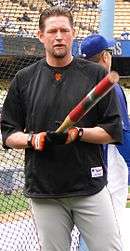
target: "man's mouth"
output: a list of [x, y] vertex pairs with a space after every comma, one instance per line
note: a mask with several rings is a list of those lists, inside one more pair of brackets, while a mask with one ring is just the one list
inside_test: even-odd
[[61, 48], [66, 46], [62, 44], [58, 44], [53, 47], [57, 48]]

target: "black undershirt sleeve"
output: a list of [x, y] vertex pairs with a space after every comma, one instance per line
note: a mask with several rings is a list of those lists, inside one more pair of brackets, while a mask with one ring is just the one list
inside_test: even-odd
[[18, 87], [18, 82], [19, 80], [17, 75], [16, 75], [10, 86], [9, 91], [7, 95], [3, 106], [1, 118], [1, 131], [2, 133], [3, 147], [7, 148], [5, 143], [8, 136], [9, 136], [13, 133], [20, 131], [24, 131], [25, 123], [25, 115], [23, 110], [23, 106], [21, 100], [21, 96], [20, 91]]

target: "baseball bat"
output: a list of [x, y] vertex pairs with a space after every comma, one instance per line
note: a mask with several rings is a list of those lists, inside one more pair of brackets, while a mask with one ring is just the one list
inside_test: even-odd
[[71, 127], [77, 122], [97, 104], [113, 87], [119, 80], [119, 76], [117, 72], [113, 71], [112, 71], [106, 75], [86, 96], [72, 109], [66, 117], [62, 124], [60, 126], [56, 131], [57, 132], [63, 132], [67, 129]]

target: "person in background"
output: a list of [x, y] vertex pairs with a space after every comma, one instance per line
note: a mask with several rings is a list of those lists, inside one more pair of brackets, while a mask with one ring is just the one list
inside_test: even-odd
[[98, 8], [98, 4], [96, 0], [93, 0], [92, 3], [92, 8]]
[[123, 31], [121, 34], [121, 39], [124, 40], [129, 40], [130, 38], [130, 32], [128, 32], [126, 26], [125, 28], [124, 26]]
[[[0, 55], [4, 54], [5, 53], [5, 48], [4, 48], [4, 39], [3, 39], [3, 36], [0, 34]], [[0, 118], [1, 118], [1, 110], [0, 110]], [[1, 108], [0, 108], [1, 109]]]
[[25, 47], [24, 45], [24, 51], [25, 55], [32, 56], [36, 55], [37, 51], [36, 53], [36, 44], [34, 43], [30, 45], [30, 42], [28, 45], [27, 43]]
[[112, 89], [104, 98], [99, 101], [97, 105], [73, 127], [64, 132], [56, 133], [57, 126], [63, 121], [66, 116], [77, 104], [99, 81], [105, 77], [107, 73], [105, 69], [99, 65], [77, 58], [73, 58], [72, 53], [72, 45], [74, 37], [73, 18], [69, 10], [58, 6], [45, 9], [40, 16], [38, 36], [45, 49], [46, 59], [42, 59], [18, 72], [12, 82], [3, 106], [1, 121], [1, 127], [3, 146], [7, 148], [25, 149], [25, 187], [24, 192], [26, 196], [30, 198], [33, 212], [37, 228], [42, 251], [70, 251], [71, 232], [75, 223], [88, 245], [90, 250], [97, 251], [108, 251], [121, 251], [121, 244], [119, 230], [112, 204], [111, 198], [107, 188], [107, 174], [103, 159], [103, 151], [102, 144], [115, 142], [122, 143], [122, 126], [115, 91]]
[[[105, 154], [104, 156], [107, 168], [107, 177], [108, 181], [107, 188], [109, 189], [116, 214], [120, 227], [121, 229], [121, 222], [123, 210], [126, 206], [127, 199], [128, 193], [128, 168], [130, 168], [130, 122], [128, 114], [127, 103], [126, 99], [125, 94], [121, 86], [117, 83], [114, 88], [117, 95], [120, 111], [122, 121], [123, 131], [123, 144], [112, 144], [104, 145], [105, 150]], [[112, 52], [113, 54], [112, 48], [114, 47], [115, 41], [106, 39], [102, 36], [98, 34], [99, 35], [94, 35], [88, 36], [82, 41], [81, 46], [81, 52], [85, 59], [95, 62], [101, 65], [109, 72], [111, 68], [112, 60]], [[80, 251], [83, 250], [81, 246]], [[84, 245], [82, 242], [82, 246]], [[83, 240], [80, 241], [83, 242]], [[86, 250], [88, 249], [83, 249]]]
[[17, 20], [18, 21], [23, 21], [30, 22], [31, 21], [30, 17], [29, 17], [27, 12], [24, 12], [22, 17], [18, 17]]
[[11, 21], [9, 17], [5, 17], [7, 18], [3, 18], [0, 24], [0, 31], [3, 32], [7, 32], [8, 30], [8, 33], [10, 29], [15, 28], [15, 24]]
[[20, 25], [16, 33], [17, 38], [18, 37], [26, 37], [27, 34], [26, 33], [25, 29], [21, 26]]

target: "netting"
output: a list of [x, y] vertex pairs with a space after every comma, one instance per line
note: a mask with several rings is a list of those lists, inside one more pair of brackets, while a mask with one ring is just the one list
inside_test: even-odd
[[[80, 39], [90, 33], [94, 32], [98, 32], [99, 10], [99, 1], [95, 1], [95, 6], [93, 1], [75, 0], [59, 0], [45, 0], [26, 0], [22, 1], [16, 0], [0, 0], [0, 80], [0, 115], [1, 113], [2, 106], [11, 81], [17, 71], [28, 65], [32, 64], [40, 58], [44, 56], [44, 50], [36, 35], [36, 32], [38, 28], [38, 22], [39, 16], [43, 9], [49, 6], [60, 4], [70, 9], [73, 13], [75, 23], [76, 39], [80, 41]], [[24, 197], [23, 193], [24, 181], [24, 151], [20, 150], [10, 150], [6, 151], [2, 148], [1, 135], [0, 136], [0, 225], [0, 251], [40, 251], [40, 248], [38, 236], [31, 211], [31, 207], [28, 199]], [[75, 251], [78, 250], [79, 242], [79, 231], [75, 228], [72, 232], [72, 241], [71, 250]]]

